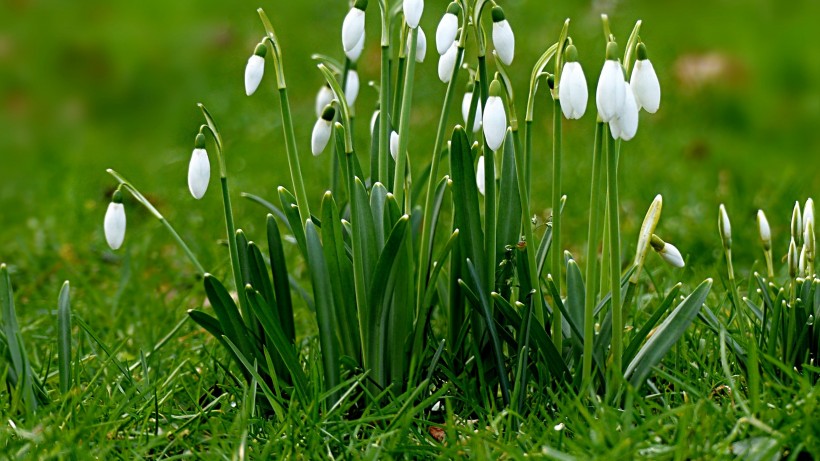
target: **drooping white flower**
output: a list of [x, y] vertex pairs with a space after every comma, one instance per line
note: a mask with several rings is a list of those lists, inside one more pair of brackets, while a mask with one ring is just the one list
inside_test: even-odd
[[730, 249], [732, 240], [731, 229], [731, 224], [729, 219], [728, 214], [724, 205], [720, 203], [719, 210], [719, 232], [722, 239], [723, 243], [725, 249]]
[[414, 29], [418, 27], [424, 8], [424, 0], [403, 0], [403, 11], [407, 25], [412, 29]]
[[632, 139], [637, 132], [639, 119], [639, 110], [631, 88], [625, 81], [624, 84], [624, 91], [626, 95], [624, 104], [620, 116], [610, 121], [610, 128], [613, 138], [628, 141]]
[[[468, 85], [468, 89], [465, 93], [462, 102], [462, 113], [465, 125], [469, 125], [469, 114], [474, 94], [473, 90], [474, 86], [471, 81]], [[476, 106], [476, 111], [472, 129], [473, 132], [477, 132], [481, 128], [482, 122], [482, 110], [481, 103], [479, 100]]]
[[350, 107], [354, 106], [359, 93], [360, 83], [358, 73], [355, 69], [350, 69], [348, 72], [347, 79], [344, 91], [347, 102]]
[[112, 250], [116, 250], [120, 248], [124, 240], [126, 225], [126, 218], [123, 204], [122, 203], [122, 192], [118, 189], [113, 195], [112, 200], [107, 209], [104, 219], [104, 231], [106, 240], [109, 246]]
[[345, 50], [345, 54], [348, 59], [353, 63], [357, 62], [361, 55], [364, 49], [365, 41], [365, 36], [363, 33], [359, 41], [351, 50]]
[[[417, 44], [415, 60], [418, 63], [422, 63], [426, 57], [427, 47], [427, 40], [426, 35], [421, 27], [417, 28], [418, 34]], [[411, 44], [410, 37], [407, 39], [405, 53], [409, 57], [411, 49]]]
[[316, 118], [321, 117], [325, 107], [331, 104], [334, 99], [334, 94], [332, 90], [328, 85], [323, 85], [317, 94], [315, 101], [315, 108]]
[[770, 226], [763, 210], [758, 210], [757, 215], [757, 224], [758, 222], [759, 233], [764, 249], [768, 251], [771, 247], [771, 231]]
[[509, 23], [506, 19], [503, 10], [500, 6], [494, 6], [492, 10], [493, 29], [492, 31], [493, 43], [499, 58], [505, 65], [509, 65], [513, 62], [515, 47], [515, 40], [514, 35]]
[[344, 52], [352, 51], [360, 41], [365, 33], [365, 12], [367, 5], [367, 0], [357, 0], [353, 8], [350, 9], [343, 22], [342, 29], [342, 41]]
[[438, 65], [438, 75], [440, 80], [444, 83], [449, 83], [456, 65], [458, 42], [453, 41], [447, 51], [440, 57]]
[[453, 2], [448, 6], [446, 14], [444, 14], [437, 27], [436, 34], [436, 45], [438, 54], [442, 56], [456, 39], [459, 25], [458, 20], [458, 14], [460, 10], [460, 7], [457, 2]]
[[579, 62], [577, 62], [577, 51], [574, 45], [569, 45], [565, 53], [567, 58], [563, 68], [559, 84], [559, 97], [563, 114], [568, 119], [579, 119], [584, 115], [588, 101], [588, 89], [587, 84], [583, 70]]
[[476, 184], [479, 192], [483, 195], [485, 195], [485, 173], [484, 156], [480, 156], [477, 163], [476, 176]]
[[390, 135], [390, 141], [389, 146], [391, 155], [394, 161], [397, 161], [399, 148], [399, 136], [396, 131], [392, 131]]
[[596, 103], [599, 114], [603, 122], [608, 123], [621, 115], [626, 98], [624, 74], [621, 66], [617, 59], [618, 47], [614, 42], [610, 42], [607, 46], [607, 58], [602, 69], [598, 82], [596, 93]]
[[630, 82], [639, 109], [643, 109], [650, 113], [655, 113], [659, 108], [661, 93], [659, 81], [652, 64], [647, 57], [645, 45], [640, 42], [637, 47], [637, 59], [634, 64]]
[[496, 151], [502, 146], [507, 130], [507, 118], [503, 101], [501, 97], [501, 85], [498, 80], [494, 80], [490, 86], [489, 91], [489, 96], [487, 100], [483, 115], [483, 128], [486, 141], [491, 150]]
[[663, 241], [661, 238], [654, 234], [651, 235], [650, 244], [663, 260], [674, 267], [681, 268], [685, 266], [684, 260], [679, 250], [673, 245]]
[[246, 65], [244, 79], [246, 95], [250, 96], [256, 91], [264, 75], [264, 66], [265, 62], [264, 57], [266, 53], [267, 49], [264, 43], [259, 43], [256, 47], [253, 55], [248, 60]]
[[311, 140], [311, 146], [313, 155], [316, 156], [320, 155], [326, 147], [331, 136], [332, 132], [332, 125], [335, 114], [335, 109], [329, 105], [324, 110], [320, 118], [316, 122], [313, 128]]
[[189, 190], [194, 198], [198, 200], [202, 198], [206, 192], [208, 187], [210, 176], [210, 164], [205, 145], [205, 137], [201, 132], [196, 136], [195, 143], [195, 147], [192, 153], [191, 159], [189, 163], [188, 176], [188, 182]]

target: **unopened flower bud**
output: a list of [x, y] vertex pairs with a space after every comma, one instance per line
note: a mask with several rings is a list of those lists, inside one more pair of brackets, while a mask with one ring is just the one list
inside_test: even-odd
[[795, 205], [793, 209], [793, 213], [791, 221], [791, 235], [792, 237], [798, 245], [802, 244], [803, 227], [802, 220], [801, 211], [799, 202], [795, 202]]
[[607, 46], [607, 58], [605, 62], [600, 75], [596, 92], [596, 103], [599, 114], [603, 122], [608, 123], [621, 115], [626, 99], [624, 74], [621, 66], [617, 59], [618, 48], [616, 42], [610, 42]]
[[485, 166], [484, 162], [485, 162], [484, 156], [480, 156], [477, 162], [476, 177], [476, 182], [477, 188], [481, 195], [485, 195]]
[[731, 226], [729, 218], [724, 205], [720, 203], [719, 210], [719, 232], [723, 243], [724, 249], [729, 250], [731, 249], [732, 240], [731, 231]]
[[312, 132], [311, 145], [313, 156], [319, 156], [327, 145], [332, 133], [332, 123], [335, 116], [335, 110], [332, 106], [328, 105], [324, 110], [322, 115], [315, 124]]
[[[465, 126], [469, 124], [469, 115], [474, 95], [474, 85], [472, 81], [468, 83], [467, 93], [465, 92], [462, 102], [462, 113], [465, 124]], [[476, 111], [472, 129], [473, 132], [477, 132], [481, 128], [482, 120], [482, 110], [480, 100], [476, 105]]]
[[436, 31], [436, 45], [438, 54], [442, 56], [456, 39], [459, 25], [458, 20], [458, 15], [461, 8], [457, 2], [452, 2], [448, 7], [446, 12], [440, 21]]
[[317, 94], [315, 101], [315, 112], [317, 118], [321, 117], [325, 107], [331, 104], [334, 99], [334, 94], [331, 88], [327, 85], [323, 85]]
[[258, 44], [255, 49], [254, 53], [248, 60], [246, 66], [244, 79], [246, 95], [250, 96], [256, 91], [264, 75], [264, 59], [267, 49], [264, 42]]
[[357, 0], [353, 8], [350, 9], [343, 22], [342, 31], [342, 41], [344, 52], [352, 51], [365, 34], [365, 11], [367, 7], [368, 0]]
[[418, 27], [424, 8], [424, 0], [403, 0], [403, 9], [405, 20], [409, 28], [414, 29]]
[[509, 65], [513, 62], [515, 47], [515, 40], [513, 32], [508, 22], [505, 17], [503, 10], [500, 6], [494, 6], [492, 9], [493, 31], [492, 29], [493, 43], [499, 58], [505, 65]]
[[124, 240], [126, 225], [126, 218], [120, 189], [117, 189], [112, 196], [112, 200], [107, 209], [104, 219], [104, 231], [106, 240], [109, 246], [112, 250], [116, 250], [120, 248]]
[[501, 97], [501, 83], [496, 79], [491, 84], [489, 90], [489, 94], [483, 116], [483, 128], [486, 141], [491, 150], [496, 151], [502, 146], [507, 130], [507, 120], [504, 103]]
[[637, 46], [637, 59], [635, 62], [631, 76], [630, 83], [639, 109], [643, 109], [650, 113], [654, 113], [658, 111], [661, 95], [659, 81], [652, 64], [647, 56], [645, 44], [639, 43]]
[[440, 57], [438, 65], [438, 75], [440, 80], [444, 83], [449, 83], [452, 77], [456, 65], [458, 46], [458, 42], [453, 41], [445, 53]]
[[684, 260], [679, 250], [673, 245], [663, 241], [657, 235], [653, 234], [650, 241], [651, 246], [661, 257], [666, 262], [674, 267], [681, 268], [685, 266]]
[[624, 90], [625, 98], [621, 113], [618, 117], [614, 118], [610, 121], [610, 130], [614, 139], [620, 139], [624, 141], [628, 141], [632, 139], [637, 132], [639, 119], [639, 111], [631, 86], [624, 81]]
[[344, 51], [347, 58], [353, 63], [357, 62], [361, 55], [364, 49], [365, 43], [365, 34], [362, 34], [360, 39], [352, 49]]
[[763, 210], [758, 210], [757, 217], [757, 221], [762, 245], [765, 251], [769, 251], [771, 248], [771, 230], [767, 219]]
[[799, 255], [796, 242], [793, 236], [790, 240], [789, 249], [787, 259], [790, 277], [795, 278], [800, 273], [799, 262]]
[[577, 51], [574, 45], [569, 45], [565, 51], [566, 61], [563, 68], [560, 80], [559, 91], [559, 97], [563, 114], [568, 119], [579, 119], [584, 115], [588, 101], [588, 91], [587, 84], [583, 70], [580, 64], [577, 60]]
[[360, 83], [358, 72], [354, 69], [350, 69], [347, 75], [347, 79], [344, 91], [345, 97], [347, 101], [348, 106], [352, 107], [354, 106], [359, 93]]
[[210, 174], [210, 167], [209, 158], [205, 146], [205, 137], [201, 132], [196, 136], [195, 143], [195, 147], [192, 153], [191, 159], [189, 163], [188, 178], [189, 189], [193, 197], [198, 200], [202, 198], [206, 192], [209, 184]]
[[392, 131], [390, 135], [390, 144], [389, 146], [391, 155], [394, 161], [397, 161], [399, 149], [399, 136], [396, 131]]

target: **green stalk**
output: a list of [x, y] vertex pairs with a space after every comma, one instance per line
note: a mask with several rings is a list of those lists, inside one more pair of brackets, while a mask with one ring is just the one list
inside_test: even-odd
[[[485, 271], [487, 288], [491, 292], [495, 291], [496, 242], [496, 214], [495, 153], [489, 148], [485, 138], [484, 147], [485, 159], [484, 164], [485, 176], [485, 253], [487, 258]], [[489, 87], [487, 72], [486, 57], [481, 54], [478, 58], [479, 66], [479, 76], [481, 88], [482, 114], [486, 111], [486, 105], [488, 97]]]
[[395, 173], [394, 177], [393, 194], [401, 207], [404, 203], [405, 199], [404, 188], [406, 177], [407, 157], [406, 153], [409, 140], [409, 123], [412, 100], [414, 81], [414, 76], [418, 38], [418, 28], [411, 30], [410, 52], [407, 61], [407, 71], [405, 76], [400, 115], [399, 130], [399, 150], [397, 154]]
[[524, 158], [524, 163], [526, 166], [524, 180], [526, 186], [526, 190], [528, 197], [531, 193], [531, 179], [532, 159], [532, 155], [531, 155], [533, 143], [532, 135], [532, 131], [533, 120], [525, 120], [525, 151], [523, 152]]
[[385, 184], [389, 181], [389, 159], [390, 155], [389, 150], [389, 126], [390, 102], [389, 89], [390, 83], [389, 44], [382, 44], [381, 51], [381, 72], [380, 101], [379, 146], [378, 177], [374, 179]]
[[600, 183], [598, 177], [601, 166], [601, 153], [604, 129], [604, 125], [601, 121], [596, 124], [592, 163], [590, 203], [589, 208], [590, 215], [586, 256], [584, 330], [584, 339], [582, 379], [583, 383], [588, 384], [591, 376], [594, 335], [594, 309], [596, 301], [596, 289], [594, 281], [597, 277], [597, 253], [600, 215], [597, 210], [600, 192]]
[[182, 239], [174, 228], [165, 218], [139, 191], [135, 186], [117, 172], [112, 169], [105, 170], [118, 181], [120, 185], [126, 189], [130, 194], [154, 216], [155, 216], [169, 232], [196, 268], [199, 274], [203, 276], [206, 272], [203, 267], [189, 247]]
[[[533, 236], [532, 223], [530, 220], [529, 189], [527, 181], [528, 172], [525, 165], [527, 154], [517, 150], [515, 156], [517, 180], [522, 211], [522, 227], [527, 247], [526, 252], [528, 265], [529, 269], [528, 273], [531, 286], [534, 291], [534, 301], [535, 315], [542, 329], [545, 324], [545, 316], [540, 284], [538, 278], [536, 257], [537, 245]], [[532, 121], [526, 121], [526, 132], [525, 137], [531, 147], [531, 141]]]
[[[559, 298], [561, 291], [562, 254], [560, 242], [561, 220], [560, 204], [561, 194], [561, 167], [562, 145], [562, 114], [560, 100], [556, 97], [553, 101], [553, 176], [552, 199], [552, 241], [550, 250], [552, 258], [552, 271]], [[552, 338], [557, 350], [561, 353], [563, 340], [562, 325], [562, 316], [559, 309], [555, 309], [553, 313], [552, 330]], [[556, 298], [555, 306], [562, 301]]]
[[623, 323], [621, 301], [620, 270], [620, 241], [618, 184], [617, 169], [618, 161], [614, 137], [613, 139], [607, 128], [605, 134], [607, 141], [607, 181], [609, 201], [608, 219], [610, 244], [609, 250], [610, 256], [610, 273], [612, 321], [612, 369], [616, 380], [620, 382], [622, 375], [622, 358], [623, 352], [622, 337]]

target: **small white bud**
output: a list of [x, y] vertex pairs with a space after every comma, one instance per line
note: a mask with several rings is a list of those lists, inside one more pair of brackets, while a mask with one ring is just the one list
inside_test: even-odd
[[255, 92], [260, 84], [264, 74], [264, 66], [265, 62], [264, 57], [256, 54], [253, 54], [248, 60], [246, 65], [244, 79], [246, 95], [250, 96]]
[[345, 54], [348, 59], [353, 63], [357, 62], [361, 55], [364, 49], [365, 43], [365, 34], [362, 34], [360, 39], [353, 48], [349, 50], [345, 50]]
[[799, 202], [795, 202], [791, 223], [791, 235], [795, 240], [798, 245], [802, 239], [804, 227], [803, 226], [803, 220], [802, 216]]
[[499, 96], [490, 96], [487, 100], [486, 107], [483, 116], [483, 128], [486, 141], [491, 150], [495, 151], [499, 149], [503, 144], [507, 129], [507, 119], [503, 99]]
[[202, 198], [206, 192], [209, 184], [210, 174], [210, 166], [209, 159], [207, 152], [204, 148], [195, 148], [192, 153], [191, 159], [189, 163], [188, 178], [188, 183], [189, 189], [193, 197], [198, 200]]
[[484, 156], [480, 156], [477, 162], [476, 177], [476, 183], [478, 190], [481, 194], [481, 195], [485, 195], [485, 167], [484, 163], [485, 161]]
[[[426, 35], [421, 27], [418, 27], [418, 35], [416, 52], [415, 61], [419, 63], [423, 62], [426, 56], [427, 48], [427, 40]], [[411, 44], [412, 43], [408, 39], [406, 47], [406, 53], [409, 57]]]
[[617, 60], [606, 60], [600, 75], [596, 92], [596, 103], [599, 114], [603, 122], [608, 123], [619, 116], [622, 113], [626, 98], [625, 87], [625, 81], [621, 65]]
[[[472, 103], [472, 99], [475, 93], [472, 92], [465, 92], [462, 102], [462, 115], [466, 126], [469, 122], [469, 114]], [[481, 128], [482, 122], [482, 110], [481, 103], [479, 100], [476, 106], [476, 112], [474, 121], [472, 129], [473, 132], [477, 132]]]
[[499, 58], [505, 65], [511, 65], [514, 57], [515, 45], [515, 38], [509, 23], [506, 19], [502, 10], [499, 6], [495, 6], [492, 10], [493, 28], [492, 33], [493, 43]]
[[583, 70], [579, 62], [568, 62], [564, 65], [559, 84], [559, 97], [563, 114], [568, 119], [579, 119], [584, 115], [588, 101], [588, 89], [587, 84]]
[[399, 148], [399, 136], [396, 131], [392, 131], [390, 137], [390, 152], [392, 157], [394, 161], [397, 161]]
[[630, 84], [639, 108], [645, 110], [649, 113], [656, 113], [659, 107], [661, 95], [659, 81], [651, 62], [647, 59], [643, 60], [636, 60], [633, 69], [630, 81]]
[[725, 249], [730, 249], [732, 240], [731, 229], [731, 224], [725, 206], [722, 204], [720, 204], [719, 209], [719, 232]]
[[757, 215], [757, 220], [759, 231], [760, 238], [764, 249], [768, 251], [771, 247], [771, 231], [770, 226], [763, 210], [758, 210]]
[[107, 242], [111, 249], [116, 250], [120, 248], [124, 240], [126, 225], [126, 218], [123, 203], [116, 203], [116, 196], [121, 193], [118, 190], [115, 194], [115, 199], [109, 205], [104, 218], [104, 231]]
[[424, 7], [424, 0], [403, 0], [403, 10], [406, 23], [412, 30], [419, 26], [420, 19], [423, 13]]
[[348, 106], [352, 107], [354, 106], [359, 93], [360, 83], [358, 73], [355, 69], [350, 69], [348, 72], [347, 79], [344, 91]]
[[334, 98], [334, 94], [331, 88], [326, 85], [323, 85], [317, 94], [315, 102], [315, 112], [317, 118], [321, 116], [326, 106], [330, 105]]
[[454, 14], [447, 12], [442, 18], [438, 25], [436, 32], [436, 45], [438, 54], [442, 56], [456, 39], [459, 25], [458, 21], [458, 17]]
[[365, 12], [361, 9], [354, 7], [350, 9], [343, 22], [342, 29], [342, 41], [344, 52], [352, 51], [362, 38], [365, 32]]
[[812, 232], [815, 226], [814, 217], [814, 204], [812, 198], [808, 198], [804, 206], [802, 218], [803, 237], [804, 243], [811, 239], [809, 235], [811, 228]]
[[439, 78], [443, 83], [447, 83], [451, 80], [456, 63], [458, 43], [453, 41], [447, 51], [440, 57], [438, 65], [438, 74]]
[[796, 243], [793, 236], [790, 241], [788, 255], [787, 259], [787, 263], [789, 270], [790, 277], [795, 278], [799, 273], [799, 256]]
[[662, 259], [674, 267], [681, 268], [685, 267], [685, 263], [681, 254], [679, 250], [672, 244], [667, 243], [659, 253]]
[[317, 156], [321, 154], [327, 145], [332, 133], [332, 122], [324, 119], [320, 117], [316, 122], [313, 128], [311, 141], [312, 155]]
[[610, 128], [613, 138], [628, 141], [634, 137], [638, 129], [639, 115], [639, 110], [631, 88], [625, 81], [624, 84], [625, 101], [620, 115], [610, 121]]

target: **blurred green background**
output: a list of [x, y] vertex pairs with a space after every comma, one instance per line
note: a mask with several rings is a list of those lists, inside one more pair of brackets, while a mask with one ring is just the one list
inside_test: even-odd
[[[341, 59], [340, 26], [348, 5], [344, 0], [228, 2], [213, 0], [143, 0], [136, 2], [9, 0], [0, 3], [0, 261], [11, 262], [24, 297], [51, 303], [62, 279], [71, 278], [87, 295], [84, 302], [110, 304], [113, 313], [125, 291], [144, 314], [168, 301], [179, 318], [179, 299], [172, 296], [176, 281], [192, 282], [193, 270], [157, 223], [134, 203], [126, 204], [129, 223], [124, 250], [112, 255], [102, 237], [102, 220], [114, 182], [104, 171], [110, 166], [128, 177], [150, 197], [202, 257], [205, 268], [224, 273], [228, 254], [217, 242], [225, 234], [216, 177], [203, 201], [193, 201], [186, 187], [187, 164], [201, 117], [195, 104], [203, 101], [218, 120], [225, 139], [238, 225], [259, 240], [265, 211], [238, 196], [242, 190], [275, 199], [276, 186], [290, 186], [271, 66], [257, 94], [245, 97], [242, 78], [245, 62], [263, 33], [255, 8], [266, 8], [285, 49], [285, 63], [303, 170], [314, 205], [329, 185], [329, 156], [311, 157], [308, 138], [315, 119], [313, 100], [322, 79], [309, 55], [318, 51]], [[689, 257], [688, 275], [710, 274], [720, 256], [716, 224], [718, 203], [726, 202], [739, 242], [746, 242], [737, 255], [745, 270], [758, 258], [754, 217], [757, 207], [766, 209], [774, 229], [777, 256], [785, 254], [791, 203], [811, 195], [820, 186], [820, 66], [813, 37], [820, 11], [817, 1], [694, 0], [686, 2], [502, 0], [517, 38], [516, 58], [511, 68], [521, 111], [532, 64], [547, 46], [556, 40], [563, 18], [572, 17], [571, 35], [576, 42], [591, 89], [590, 106], [583, 120], [565, 123], [566, 244], [577, 254], [584, 245], [594, 113], [594, 87], [603, 59], [604, 47], [599, 14], [610, 13], [614, 32], [623, 44], [636, 19], [643, 19], [642, 36], [661, 81], [663, 95], [660, 112], [652, 117], [642, 113], [638, 136], [623, 147], [621, 170], [626, 245], [634, 247], [635, 230], [654, 194], [662, 193], [666, 202], [659, 232]], [[427, 0], [422, 24], [431, 43], [426, 62], [418, 66], [410, 149], [415, 171], [428, 162], [445, 87], [436, 77], [435, 27], [448, 2]], [[543, 216], [549, 206], [550, 142], [547, 94], [540, 91], [536, 124], [533, 204]], [[377, 5], [370, 3], [367, 47], [359, 65], [363, 83], [357, 106], [360, 150], [368, 146], [365, 124], [375, 106], [376, 94], [364, 82], [378, 78]], [[452, 125], [461, 119], [457, 107], [452, 113]]]

